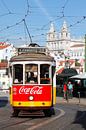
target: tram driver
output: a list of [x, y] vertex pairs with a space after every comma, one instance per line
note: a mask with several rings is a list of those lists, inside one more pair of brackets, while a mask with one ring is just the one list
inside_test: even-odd
[[29, 76], [28, 80], [29, 83], [33, 83], [37, 82], [37, 78], [35, 77], [33, 72], [30, 72], [30, 78]]

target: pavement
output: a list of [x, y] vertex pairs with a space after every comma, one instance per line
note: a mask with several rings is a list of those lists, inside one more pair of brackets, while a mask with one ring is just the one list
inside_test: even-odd
[[84, 105], [86, 106], [86, 97], [84, 98], [78, 98], [74, 97], [71, 99], [69, 99], [67, 100], [62, 97], [58, 97], [57, 95], [56, 101], [57, 103], [64, 104], [71, 104]]
[[[72, 97], [74, 98], [70, 99], [67, 100], [62, 97], [58, 96], [56, 98], [56, 102], [60, 104], [67, 104], [65, 103], [69, 104], [73, 104], [84, 105], [86, 106], [86, 97], [82, 98], [78, 98]], [[9, 100], [9, 92], [7, 91], [0, 91], [0, 100]]]

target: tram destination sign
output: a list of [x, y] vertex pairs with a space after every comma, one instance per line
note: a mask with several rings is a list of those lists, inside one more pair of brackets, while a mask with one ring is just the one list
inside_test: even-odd
[[47, 48], [43, 47], [25, 47], [27, 48], [23, 47], [25, 48], [17, 48], [18, 54], [25, 53], [46, 53], [47, 52]]

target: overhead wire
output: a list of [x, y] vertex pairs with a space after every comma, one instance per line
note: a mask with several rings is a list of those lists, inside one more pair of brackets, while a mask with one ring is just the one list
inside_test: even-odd
[[[82, 19], [81, 19], [77, 21], [72, 24], [71, 24], [67, 27], [70, 28], [82, 23], [82, 22], [86, 20], [86, 16], [82, 16]], [[44, 36], [45, 35], [46, 37], [47, 33], [43, 34], [42, 32], [40, 35], [34, 35], [36, 36], [33, 35], [32, 37], [40, 36]], [[45, 30], [43, 28], [47, 26], [48, 24], [49, 26], [49, 23], [45, 25], [41, 28], [41, 30]], [[62, 16], [61, 18], [63, 18]], [[65, 15], [65, 17], [66, 17], [66, 16]]]
[[23, 22], [23, 18], [22, 20], [12, 25], [7, 26], [4, 28], [0, 30], [1, 33], [3, 31], [9, 29], [18, 25]]
[[9, 13], [10, 15], [11, 13], [11, 11], [8, 7], [4, 1], [5, 0], [1, 0], [1, 1], [3, 5]]
[[68, 28], [73, 27], [78, 24], [82, 23], [82, 21], [86, 20], [86, 16], [83, 16], [81, 20], [77, 21], [74, 23], [69, 25]]
[[[20, 21], [15, 23], [15, 24], [7, 26], [4, 28], [0, 30], [0, 32], [4, 31], [11, 28], [16, 26], [22, 23], [23, 22], [28, 34], [29, 38], [30, 38], [30, 42], [32, 42], [32, 37], [40, 36], [44, 36], [47, 34], [45, 33], [46, 34], [42, 33], [39, 35], [34, 35], [36, 36], [33, 35], [31, 36], [30, 32], [26, 23], [26, 19], [29, 14], [30, 14], [30, 10], [31, 6], [30, 7], [29, 2], [30, 1], [26, 0], [27, 6], [26, 14], [24, 16]], [[37, 31], [44, 31], [47, 26], [50, 26], [48, 25], [52, 22], [56, 22], [55, 21], [68, 17], [72, 18], [70, 17], [76, 17], [76, 16], [66, 16], [64, 12], [65, 12], [65, 8], [66, 8], [69, 1], [70, 0], [66, 0], [64, 4], [61, 9], [62, 11], [61, 12], [61, 16], [56, 16], [56, 18], [51, 21], [50, 21], [42, 26], [41, 28], [37, 29], [36, 29], [37, 27], [34, 29]], [[67, 27], [69, 28], [73, 27], [81, 23], [85, 20], [86, 20], [86, 16], [78, 16], [77, 17], [81, 17], [81, 19], [77, 21], [72, 24], [71, 24]], [[2, 2], [2, 3], [7, 10], [9, 12], [5, 14], [2, 14], [0, 17], [11, 14], [15, 14], [17, 13], [12, 13], [12, 11], [11, 11], [3, 0], [1, 0]]]
[[62, 10], [61, 13], [63, 15], [59, 16], [55, 16], [57, 17], [55, 18], [51, 21], [50, 20], [47, 24], [43, 25], [41, 29], [43, 29], [48, 25], [50, 24], [48, 23], [51, 23], [63, 18], [64, 18], [64, 10], [66, 7], [69, 0], [66, 0], [64, 4], [61, 9]]
[[66, 0], [63, 6], [62, 7], [62, 13], [61, 11], [63, 18], [64, 16], [64, 11], [67, 5], [69, 0]]
[[[18, 22], [14, 23], [16, 24], [6, 26], [6, 27], [0, 30], [0, 32], [4, 31], [11, 28], [16, 26], [23, 22], [24, 22], [24, 26], [25, 26], [29, 36], [31, 43], [32, 41], [29, 30], [28, 28], [25, 20], [28, 15], [30, 11], [29, 7], [29, 3], [28, 0], [26, 0], [27, 4], [27, 9], [26, 14], [25, 14], [23, 19]], [[3, 4], [7, 9], [7, 10], [10, 12], [3, 15], [0, 16], [2, 16], [10, 14], [15, 14], [11, 12], [7, 7], [3, 0], [1, 0]]]
[[[57, 16], [57, 18], [56, 18], [52, 21], [50, 21], [46, 24], [42, 26], [40, 30], [44, 30], [44, 28], [50, 24], [50, 23], [63, 18], [70, 17], [71, 18], [72, 17], [76, 17], [74, 18], [79, 17], [83, 18], [82, 19], [78, 21], [77, 21], [74, 23], [68, 26], [68, 28], [73, 27], [78, 24], [82, 23], [86, 18], [86, 16], [66, 16], [64, 13], [64, 11], [67, 5], [69, 0], [66, 0], [66, 1], [62, 7], [62, 13], [61, 11], [62, 15], [61, 16]], [[42, 34], [39, 35], [40, 36], [42, 36]], [[47, 34], [43, 34], [44, 35], [45, 35]], [[33, 37], [35, 37], [34, 35]]]

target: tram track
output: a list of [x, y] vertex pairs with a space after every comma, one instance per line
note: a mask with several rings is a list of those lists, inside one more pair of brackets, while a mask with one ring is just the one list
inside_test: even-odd
[[[2, 125], [0, 124], [0, 130], [7, 128], [6, 129], [17, 125], [19, 125], [27, 122], [33, 120], [33, 119], [30, 119], [31, 118], [23, 120], [22, 121], [20, 120], [18, 121], [19, 118], [16, 118], [16, 121], [15, 118], [12, 119], [12, 118], [9, 119], [8, 120], [2, 120], [2, 122], [4, 122], [4, 123], [2, 123]], [[0, 123], [1, 123], [1, 122]]]
[[[62, 107], [62, 105], [57, 106], [59, 107], [55, 107], [56, 113], [56, 115], [51, 117], [52, 118], [46, 118], [43, 116], [32, 116], [26, 113], [25, 115], [24, 113], [19, 115], [20, 116], [16, 118], [14, 117], [10, 117], [10, 116], [6, 119], [7, 118], [3, 118], [0, 122], [0, 130], [9, 130], [11, 129], [22, 130], [24, 125], [24, 129], [30, 130], [39, 129], [42, 127], [47, 125], [57, 120], [57, 118], [58, 120], [59, 118], [58, 123], [63, 121], [60, 121], [67, 118], [66, 117], [68, 117], [69, 111], [70, 110], [72, 110], [74, 114], [75, 113], [80, 110], [83, 111], [84, 107], [78, 106], [74, 106], [76, 107], [70, 106], [72, 105], [68, 106], [66, 105]], [[70, 117], [69, 118], [69, 123], [68, 121], [67, 123], [65, 119], [66, 124], [65, 127], [63, 124], [65, 123], [61, 124], [58, 124], [58, 128], [59, 127], [64, 130], [66, 127], [70, 127], [70, 126], [73, 121], [74, 117], [72, 116]], [[85, 113], [81, 114], [75, 119], [78, 121], [82, 119], [85, 115]], [[59, 114], [58, 112], [59, 110]], [[73, 127], [72, 125], [71, 127]], [[65, 113], [65, 116], [64, 115]]]
[[[64, 112], [61, 110], [57, 108], [54, 109], [61, 111], [60, 112], [60, 114], [56, 116], [52, 116], [51, 118], [46, 118], [42, 115], [32, 116], [27, 115], [27, 117], [25, 114], [25, 117], [22, 113], [22, 116], [20, 113], [19, 117], [15, 118], [16, 117], [9, 117], [8, 119], [4, 119], [0, 121], [0, 130], [4, 130], [2, 129], [7, 130], [13, 128], [13, 129], [17, 127], [15, 126], [21, 125], [22, 127], [23, 123], [25, 126], [26, 124], [30, 126], [32, 130], [33, 129], [39, 127], [43, 124], [45, 125], [50, 122], [51, 122], [56, 119], [64, 115]], [[27, 118], [29, 119], [26, 119]]]
[[33, 123], [30, 123], [34, 121], [34, 119], [41, 119], [42, 118], [43, 119], [44, 118], [43, 114], [38, 113], [40, 114], [37, 113], [37, 115], [35, 114], [36, 115], [32, 114], [29, 114], [27, 111], [26, 113], [20, 112], [19, 116], [17, 117], [8, 117], [1, 120], [0, 121], [0, 130], [7, 129], [5, 130], [12, 128], [10, 127], [15, 127], [16, 125], [19, 126], [17, 125], [27, 124], [31, 126]]

